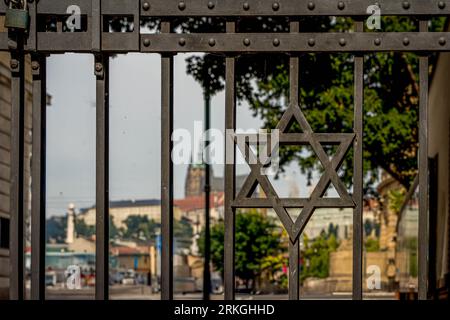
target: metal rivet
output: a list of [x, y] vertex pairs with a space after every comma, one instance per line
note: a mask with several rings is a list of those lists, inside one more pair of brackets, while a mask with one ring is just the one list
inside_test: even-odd
[[97, 72], [101, 72], [103, 69], [103, 67], [101, 63], [96, 63], [95, 65], [95, 69]]
[[32, 70], [36, 70], [35, 71], [39, 69], [39, 62], [35, 61], [32, 61], [31, 66]]
[[406, 46], [408, 46], [410, 42], [408, 38], [406, 36], [403, 40], [403, 44]]
[[144, 39], [143, 43], [145, 47], [149, 47], [151, 43], [150, 40], [150, 39]]
[[277, 47], [280, 45], [280, 40], [277, 38], [276, 37], [273, 41], [273, 45]]
[[404, 1], [402, 5], [405, 10], [408, 10], [410, 7], [410, 3], [408, 1]]
[[312, 47], [313, 46], [315, 45], [315, 40], [312, 38], [311, 37], [308, 41], [308, 45]]
[[245, 46], [249, 46], [251, 42], [250, 41], [248, 38], [245, 38], [243, 41], [243, 42]]
[[280, 7], [279, 3], [278, 2], [274, 2], [276, 3], [273, 3], [272, 8], [274, 11], [278, 11]]
[[446, 6], [445, 2], [441, 1], [439, 3], [438, 1], [438, 6], [440, 9], [444, 9]]
[[211, 38], [208, 42], [211, 47], [215, 46], [216, 42], [215, 39]]
[[184, 1], [180, 1], [182, 2], [179, 2], [178, 6], [179, 10], [184, 10], [186, 7], [186, 5]]
[[19, 64], [18, 60], [14, 59], [11, 59], [10, 63], [10, 67], [13, 69], [14, 69], [18, 68]]
[[339, 10], [343, 10], [345, 7], [345, 3], [341, 1], [337, 4], [339, 5], [337, 6]]
[[309, 2], [307, 7], [308, 7], [309, 10], [314, 10], [315, 8], [315, 4], [313, 2]]
[[374, 44], [377, 46], [379, 46], [381, 43], [381, 39], [379, 38], [377, 38], [374, 40]]
[[243, 9], [246, 11], [248, 11], [250, 8], [250, 6], [248, 2], [245, 2], [243, 5]]
[[150, 8], [150, 4], [148, 2], [144, 2], [142, 6], [142, 7], [144, 11], [148, 11]]
[[211, 0], [209, 3], [208, 1], [208, 5], [207, 5], [210, 10], [214, 9], [215, 5]]
[[186, 40], [184, 38], [180, 38], [179, 40], [179, 44], [180, 46], [184, 46], [186, 44]]
[[343, 38], [342, 37], [339, 41], [339, 43], [341, 46], [345, 46], [346, 44], [346, 40]]
[[446, 39], [444, 37], [440, 37], [439, 40], [439, 44], [443, 46], [444, 45], [446, 44]]

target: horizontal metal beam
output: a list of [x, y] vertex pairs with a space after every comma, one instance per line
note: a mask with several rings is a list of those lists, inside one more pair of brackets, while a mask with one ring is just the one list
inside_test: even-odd
[[[273, 204], [271, 203], [270, 199], [266, 198], [245, 198], [243, 199], [236, 199], [232, 204], [232, 208], [272, 208]], [[344, 200], [340, 198], [321, 198], [316, 200], [315, 205], [318, 208], [353, 208], [355, 205], [350, 205]], [[308, 198], [279, 198], [278, 202], [282, 207], [287, 208], [303, 208], [311, 200]]]
[[246, 33], [224, 34], [177, 34], [163, 35], [159, 34], [141, 35], [142, 43], [141, 52], [222, 52], [229, 53], [238, 52], [242, 53], [271, 52], [369, 52], [392, 51], [450, 51], [450, 33], [446, 32], [426, 33], [415, 32], [399, 33], [358, 33], [301, 33], [297, 34], [279, 33]]
[[[418, 32], [362, 33], [301, 33], [297, 34], [281, 33], [241, 33], [227, 34], [223, 33], [209, 34], [139, 34], [141, 45], [137, 44], [138, 38], [135, 33], [103, 33], [102, 40], [102, 51], [109, 52], [133, 52], [162, 53], [205, 52], [228, 53], [246, 53], [313, 52], [378, 52], [401, 51], [407, 52], [450, 51], [450, 32], [438, 32], [422, 33]], [[37, 33], [37, 50], [50, 53], [75, 52], [89, 52], [93, 51], [90, 33]], [[7, 45], [0, 41], [0, 49], [7, 50]]]
[[370, 0], [312, 0], [308, 1], [288, 0], [275, 0], [271, 1], [267, 0], [230, 0], [222, 1], [200, 0], [193, 1], [177, 0], [141, 0], [142, 5], [149, 9], [141, 11], [143, 16], [232, 16], [240, 17], [245, 16], [348, 16], [362, 16], [367, 15], [367, 8], [372, 5], [378, 3], [381, 9], [382, 15], [446, 15], [450, 14], [450, 1], [446, 0], [412, 0], [406, 1], [380, 0], [376, 1]]
[[[128, 8], [133, 8], [139, 4], [141, 8], [141, 15], [145, 17], [215, 16], [233, 17], [252, 16], [368, 16], [367, 8], [377, 2], [381, 9], [381, 14], [386, 16], [391, 15], [417, 16], [432, 15], [450, 15], [450, 0], [410, 0], [406, 1], [382, 0], [309, 0], [304, 1], [292, 0], [213, 0], [197, 0], [193, 1], [183, 0], [102, 0], [102, 14], [110, 14], [126, 12]], [[80, 6], [82, 14], [90, 15], [91, 11], [92, 0], [39, 0], [38, 5], [38, 14], [65, 14], [67, 7], [74, 5]], [[0, 1], [0, 14], [5, 12], [6, 8], [4, 1]]]

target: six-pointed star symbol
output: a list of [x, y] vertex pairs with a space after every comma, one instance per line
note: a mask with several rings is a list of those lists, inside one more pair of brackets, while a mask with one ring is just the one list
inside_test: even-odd
[[[262, 174], [264, 166], [255, 155], [250, 147], [251, 143], [248, 139], [244, 144], [237, 144], [240, 150], [250, 167], [251, 171], [243, 185], [234, 202], [233, 207], [269, 207], [273, 208], [289, 235], [292, 242], [295, 242], [304, 229], [316, 208], [355, 207], [355, 203], [337, 173], [355, 137], [355, 133], [314, 133], [298, 105], [290, 105], [282, 117], [277, 127], [279, 131], [279, 145], [310, 145], [324, 168], [324, 171], [309, 198], [300, 198], [296, 199], [286, 198], [280, 198], [266, 175]], [[323, 198], [330, 184], [334, 186], [339, 196], [334, 198]], [[287, 208], [303, 208], [294, 223], [286, 209]], [[337, 145], [336, 153], [330, 159], [324, 149], [323, 145]], [[258, 185], [259, 185], [267, 198], [251, 198], [253, 193]], [[288, 133], [289, 128], [295, 120], [301, 128], [302, 133]], [[251, 159], [257, 161], [248, 161]]]

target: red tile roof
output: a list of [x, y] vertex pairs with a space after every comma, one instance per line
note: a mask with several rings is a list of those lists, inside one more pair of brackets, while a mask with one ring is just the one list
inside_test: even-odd
[[[178, 207], [185, 212], [189, 212], [199, 210], [205, 207], [205, 196], [193, 196], [182, 199], [174, 200], [174, 205]], [[210, 194], [210, 208], [216, 208], [220, 207], [224, 205], [224, 192], [216, 192]]]

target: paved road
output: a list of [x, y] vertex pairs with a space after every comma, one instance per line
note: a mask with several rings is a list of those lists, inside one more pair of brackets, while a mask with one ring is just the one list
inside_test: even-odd
[[[148, 286], [115, 286], [110, 288], [110, 300], [160, 300], [160, 294], [152, 293]], [[59, 299], [68, 300], [81, 299], [85, 300], [94, 298], [94, 289], [92, 288], [79, 290], [70, 290], [58, 288], [47, 288], [46, 299]], [[338, 293], [336, 294], [325, 294], [321, 295], [317, 294], [309, 294], [301, 297], [301, 299], [308, 300], [347, 300], [351, 299], [350, 293]], [[287, 295], [279, 294], [267, 294], [265, 295], [237, 295], [236, 300], [287, 300]], [[202, 300], [202, 293], [189, 293], [187, 294], [175, 294], [174, 297], [177, 300]], [[394, 294], [381, 292], [376, 294], [370, 294], [366, 295], [365, 299], [374, 300], [372, 299], [390, 300], [394, 300]], [[223, 300], [223, 295], [211, 295], [211, 300]]]

